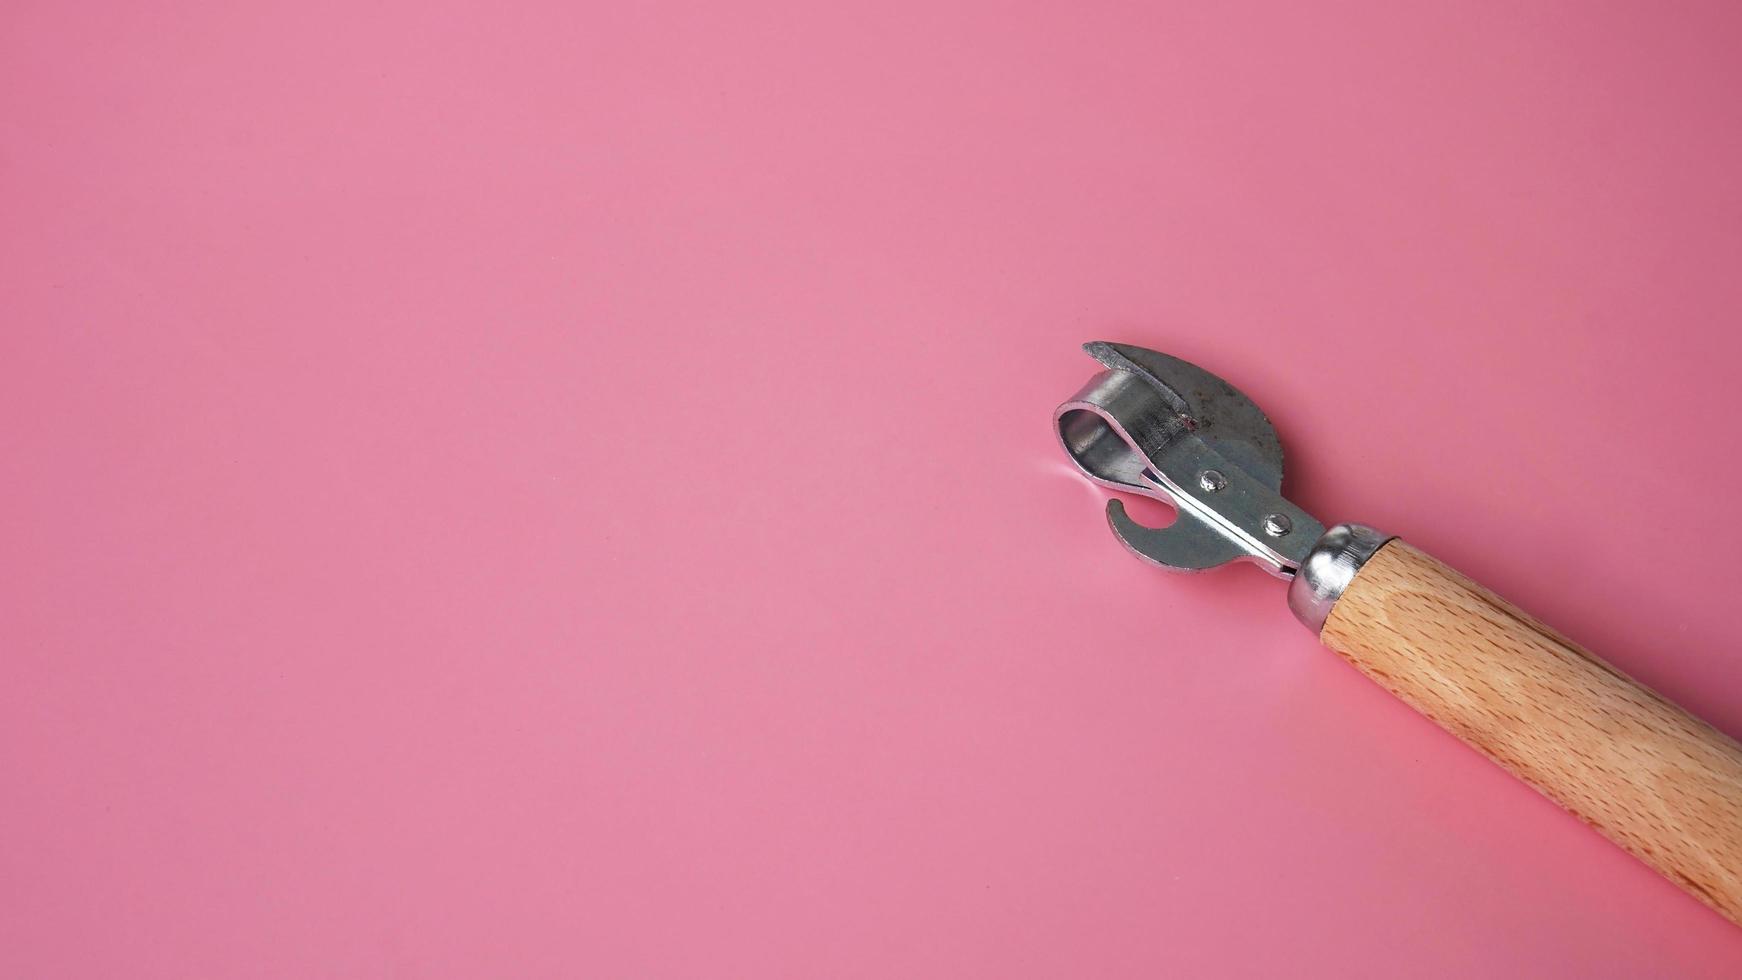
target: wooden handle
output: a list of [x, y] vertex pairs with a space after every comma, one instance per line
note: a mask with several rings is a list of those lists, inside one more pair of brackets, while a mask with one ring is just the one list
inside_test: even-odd
[[1322, 641], [1383, 687], [1738, 924], [1742, 924], [1742, 745], [1566, 640], [1478, 584], [1403, 541], [1392, 540], [1369, 559], [1336, 602], [1321, 632]]

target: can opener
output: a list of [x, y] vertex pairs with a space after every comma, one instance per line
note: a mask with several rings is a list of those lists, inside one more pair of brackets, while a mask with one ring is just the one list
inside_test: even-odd
[[1172, 570], [1198, 572], [1236, 561], [1252, 561], [1285, 580], [1290, 610], [1329, 647], [1377, 683], [1723, 915], [1742, 925], [1742, 745], [1567, 640], [1477, 583], [1392, 535], [1358, 524], [1325, 525], [1282, 496], [1282, 450], [1271, 423], [1252, 401], [1227, 382], [1185, 361], [1136, 346], [1096, 342], [1083, 349], [1104, 367], [1053, 415], [1062, 446], [1082, 472], [1098, 484], [1170, 503], [1178, 517], [1167, 527], [1151, 528], [1134, 521], [1117, 498], [1107, 501], [1107, 516], [1115, 536], [1139, 558]]

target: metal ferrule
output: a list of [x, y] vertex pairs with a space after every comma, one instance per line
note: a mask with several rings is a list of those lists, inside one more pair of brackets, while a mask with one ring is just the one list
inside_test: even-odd
[[1310, 550], [1289, 585], [1287, 601], [1295, 616], [1316, 635], [1320, 633], [1333, 607], [1364, 564], [1393, 536], [1364, 525], [1354, 524], [1338, 524], [1322, 535]]

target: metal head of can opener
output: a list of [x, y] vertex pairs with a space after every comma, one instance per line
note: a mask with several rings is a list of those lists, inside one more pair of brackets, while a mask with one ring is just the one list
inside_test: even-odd
[[1105, 367], [1055, 411], [1056, 428], [1066, 452], [1087, 477], [1105, 486], [1162, 500], [1177, 509], [1178, 520], [1164, 528], [1151, 528], [1133, 521], [1118, 498], [1108, 500], [1107, 517], [1115, 536], [1138, 557], [1171, 570], [1197, 572], [1244, 559], [1291, 581], [1287, 600], [1298, 618], [1316, 633], [1354, 572], [1390, 537], [1363, 525], [1339, 525], [1328, 532], [1321, 522], [1282, 496], [1283, 452], [1270, 420], [1247, 396], [1220, 378], [1185, 361], [1144, 348], [1094, 341], [1083, 348]]
[[1409, 544], [1361, 524], [1342, 524], [1329, 528], [1282, 496], [1283, 453], [1269, 418], [1245, 395], [1217, 376], [1182, 360], [1140, 347], [1095, 341], [1084, 348], [1103, 368], [1053, 414], [1064, 450], [1087, 477], [1104, 486], [1165, 501], [1178, 512], [1174, 523], [1155, 529], [1133, 521], [1118, 498], [1107, 501], [1107, 518], [1116, 537], [1139, 558], [1169, 569], [1194, 573], [1236, 561], [1252, 561], [1288, 581], [1288, 606], [1322, 641], [1373, 680], [1737, 924], [1742, 924], [1742, 745], [1560, 636], [1483, 587]]

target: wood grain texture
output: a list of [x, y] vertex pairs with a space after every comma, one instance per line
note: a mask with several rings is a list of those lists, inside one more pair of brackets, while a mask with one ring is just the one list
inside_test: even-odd
[[1463, 575], [1402, 541], [1392, 540], [1367, 562], [1334, 607], [1320, 635], [1323, 642], [1384, 687], [1736, 923], [1742, 924], [1742, 745], [1568, 641]]

